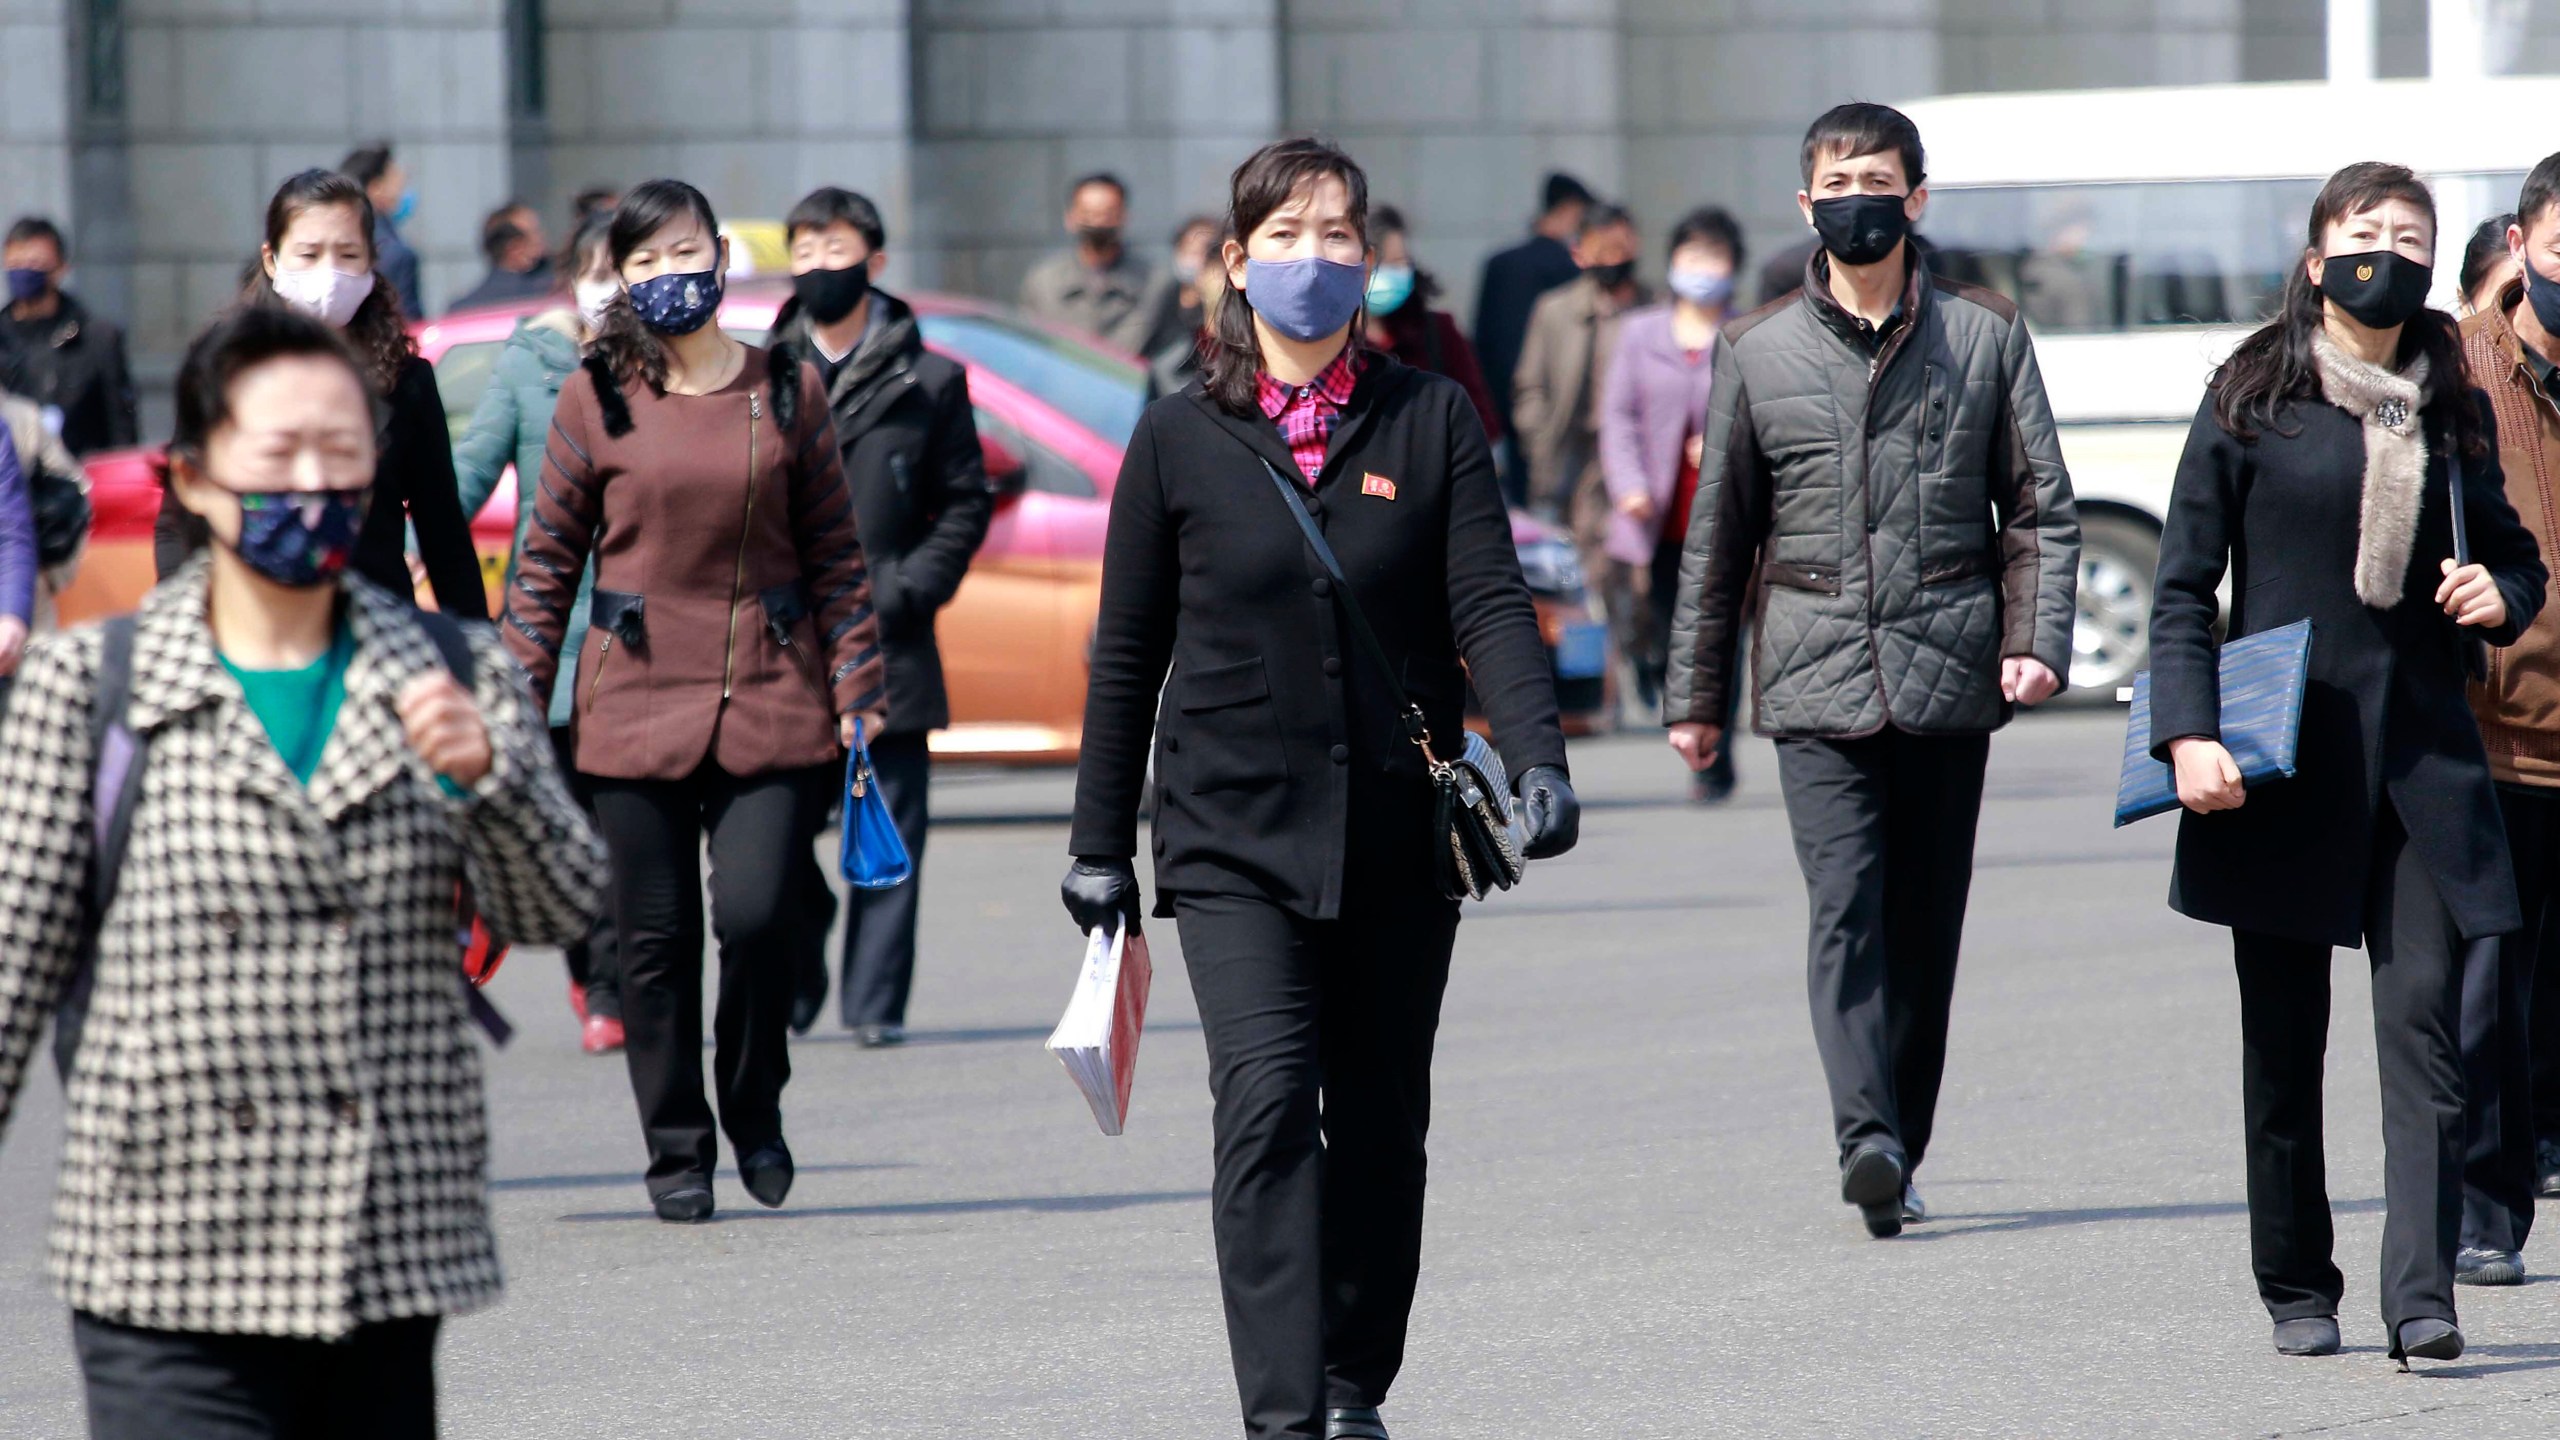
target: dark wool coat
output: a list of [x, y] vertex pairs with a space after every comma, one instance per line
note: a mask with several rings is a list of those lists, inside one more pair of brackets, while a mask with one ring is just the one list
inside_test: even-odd
[[[1112, 505], [1071, 844], [1078, 856], [1132, 856], [1151, 737], [1156, 737], [1154, 842], [1159, 914], [1174, 893], [1261, 896], [1310, 918], [1335, 918], [1342, 900], [1347, 827], [1354, 808], [1410, 830], [1414, 872], [1362, 881], [1428, 886], [1431, 837], [1422, 756], [1400, 732], [1386, 686], [1354, 643], [1324, 572], [1264, 466], [1305, 490], [1302, 476], [1273, 423], [1226, 413], [1198, 385], [1149, 406], [1130, 442]], [[1423, 708], [1441, 754], [1460, 749], [1470, 680], [1511, 775], [1566, 761], [1551, 672], [1478, 415], [1460, 385], [1372, 353], [1337, 424], [1310, 501], [1405, 689]]]
[[2161, 759], [2175, 737], [2219, 735], [2215, 594], [2228, 568], [2233, 599], [2228, 634], [2238, 638], [2309, 618], [2314, 631], [2297, 775], [2254, 787], [2239, 810], [2182, 815], [2171, 904], [2183, 913], [2212, 923], [2340, 947], [2362, 943], [2375, 819], [2388, 799], [2467, 938], [2509, 933], [2522, 923], [2500, 815], [2477, 725], [2466, 702], [2462, 647], [2470, 637], [2512, 644], [2542, 607], [2547, 573], [2509, 501], [2496, 453], [2466, 459], [2465, 507], [2472, 558], [2490, 569], [2508, 606], [2507, 624], [2492, 630], [2457, 628], [2434, 602], [2444, 560], [2453, 555], [2445, 404], [2487, 402], [2468, 388], [2424, 412], [2428, 466], [2402, 599], [2386, 612], [2364, 605], [2354, 590], [2366, 461], [2362, 423], [2326, 400], [2290, 403], [2253, 442], [2236, 438], [2215, 421], [2211, 393], [2198, 412], [2177, 474], [2160, 558], [2152, 626], [2152, 733]]

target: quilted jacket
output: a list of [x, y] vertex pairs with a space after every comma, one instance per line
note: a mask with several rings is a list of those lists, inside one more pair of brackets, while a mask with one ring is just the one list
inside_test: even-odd
[[[584, 936], [604, 878], [604, 853], [560, 780], [532, 697], [493, 636], [477, 633], [477, 700], [491, 732], [494, 768], [465, 798], [449, 798], [408, 745], [392, 701], [406, 681], [442, 663], [405, 601], [358, 578], [343, 581], [356, 641], [342, 709], [310, 784], [297, 783], [217, 657], [204, 617], [207, 563], [198, 558], [146, 597], [137, 621], [128, 722], [149, 747], [117, 896], [101, 930], [88, 1019], [68, 1082], [67, 1136], [48, 1252], [52, 1282], [74, 1309], [133, 1326], [226, 1334], [336, 1338], [367, 1322], [464, 1311], [495, 1296], [501, 1281], [485, 1201], [486, 1126], [480, 1060], [467, 1016], [454, 927], [456, 886], [467, 876], [490, 924], [521, 943], [558, 944]], [[43, 639], [30, 651], [0, 727], [0, 1124], [72, 969], [93, 826], [88, 705], [102, 645], [95, 627]]]
[[[1699, 492], [1690, 519], [1673, 632], [1666, 719], [1727, 726], [1735, 703], [1734, 633], [1748, 620], [1761, 733], [1846, 738], [1894, 727], [1918, 733], [1986, 733], [2008, 719], [1999, 677], [2003, 658], [2031, 656], [2067, 675], [2073, 629], [2079, 532], [2070, 486], [2027, 330], [2016, 308], [1994, 292], [1936, 277], [1915, 254], [1899, 315], [1879, 334], [1830, 297], [1826, 254], [1815, 251], [1803, 289], [1726, 326], [1716, 365]], [[1742, 613], [1755, 567], [1763, 583], [1757, 614]]]

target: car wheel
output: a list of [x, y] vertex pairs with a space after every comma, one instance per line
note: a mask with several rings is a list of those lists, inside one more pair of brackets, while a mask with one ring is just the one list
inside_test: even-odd
[[2084, 520], [2069, 687], [2082, 698], [2112, 701], [2118, 689], [2129, 685], [2148, 662], [2148, 628], [2160, 547], [2159, 533], [2141, 520], [2102, 514]]

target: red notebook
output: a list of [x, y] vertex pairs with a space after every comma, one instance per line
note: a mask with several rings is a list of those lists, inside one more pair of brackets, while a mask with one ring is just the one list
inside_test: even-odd
[[1121, 1135], [1127, 1116], [1152, 973], [1146, 940], [1132, 924], [1115, 930], [1090, 932], [1084, 965], [1064, 1016], [1047, 1043], [1085, 1097], [1104, 1135]]

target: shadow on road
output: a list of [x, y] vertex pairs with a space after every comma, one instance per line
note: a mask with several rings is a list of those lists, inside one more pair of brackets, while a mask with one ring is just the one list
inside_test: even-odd
[[1583, 903], [1541, 903], [1504, 901], [1487, 904], [1468, 913], [1471, 925], [1508, 918], [1563, 915], [1762, 908], [1774, 903], [1765, 897], [1700, 895], [1694, 896], [1597, 900]]
[[[601, 1188], [623, 1185], [640, 1186], [645, 1178], [640, 1172], [619, 1172], [510, 1177], [489, 1181], [491, 1191], [539, 1191], [560, 1189]], [[912, 1168], [911, 1162], [796, 1164], [795, 1171], [801, 1174], [837, 1172], [843, 1173]], [[735, 1180], [735, 1171], [723, 1170], [720, 1178]]]
[[[2462, 1363], [2430, 1367], [2417, 1372], [2431, 1378], [2466, 1379], [2560, 1367], [2560, 1344], [2536, 1343], [2532, 1344], [2476, 1344], [2467, 1346]], [[2501, 1357], [2493, 1363], [2473, 1363], [2473, 1357]]]
[[[1041, 1196], [810, 1207], [778, 1210], [731, 1210], [722, 1213], [721, 1220], [783, 1220], [825, 1218], [869, 1218], [909, 1216], [952, 1216], [1015, 1212], [1039, 1214], [1104, 1212], [1151, 1205], [1206, 1202], [1211, 1196], [1206, 1190], [1091, 1195]], [[568, 1214], [557, 1218], [569, 1222], [659, 1223], [646, 1209]]]
[[[1053, 1033], [1054, 1025], [908, 1030], [903, 1048], [1044, 1041]], [[793, 1045], [816, 1043], [854, 1043], [858, 1038], [855, 1032], [837, 1030], [793, 1037]], [[1148, 1035], [1181, 1031], [1199, 1031], [1198, 1021], [1151, 1020], [1144, 1026]]]
[[[2059, 1226], [2136, 1221], [2214, 1218], [2247, 1214], [2245, 1201], [2233, 1201], [2037, 1211], [1945, 1213], [1934, 1217], [1925, 1227], [1904, 1230], [1902, 1240], [1930, 1240], [2041, 1229]], [[2385, 1202], [2381, 1198], [2333, 1201], [2331, 1209], [2337, 1213], [2368, 1213], [2382, 1210]]]

